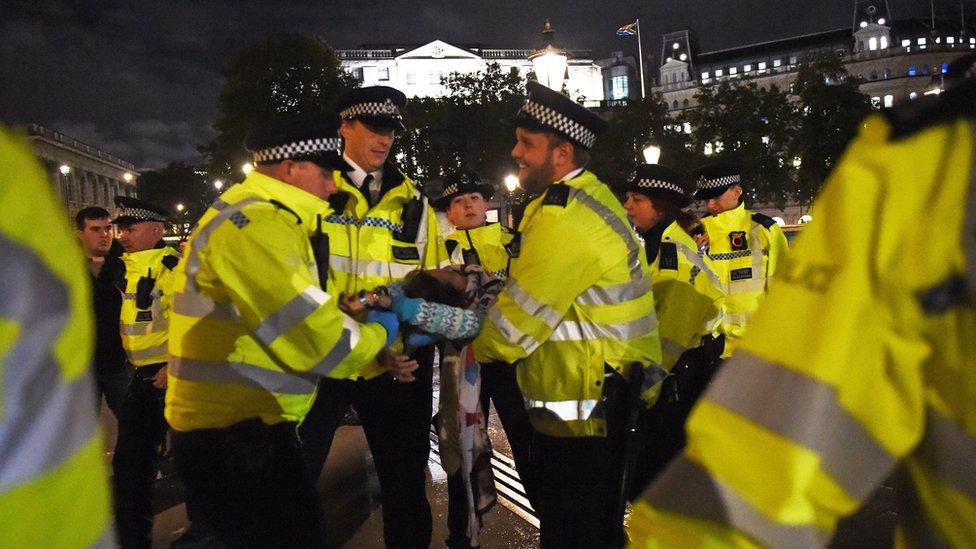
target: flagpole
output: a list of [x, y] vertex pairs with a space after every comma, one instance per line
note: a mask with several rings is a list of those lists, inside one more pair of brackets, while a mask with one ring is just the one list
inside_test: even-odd
[[638, 61], [640, 70], [641, 92], [641, 98], [644, 99], [645, 97], [645, 89], [644, 70], [642, 50], [642, 44], [640, 34], [639, 17], [636, 21], [637, 36], [638, 44], [639, 57]]

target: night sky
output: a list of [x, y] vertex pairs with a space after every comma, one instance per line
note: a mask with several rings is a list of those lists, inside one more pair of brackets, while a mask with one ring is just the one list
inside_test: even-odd
[[[222, 70], [237, 50], [276, 31], [301, 31], [319, 35], [335, 48], [351, 48], [364, 43], [425, 43], [437, 38], [455, 44], [480, 43], [490, 47], [538, 47], [541, 27], [548, 16], [556, 30], [555, 43], [573, 49], [590, 49], [597, 59], [619, 49], [636, 55], [636, 39], [615, 37], [616, 27], [640, 18], [645, 53], [659, 57], [661, 32], [690, 29], [696, 34], [701, 52], [851, 26], [853, 0], [803, 0], [541, 1], [437, 1], [419, 2], [376, 0], [339, 1], [255, 0], [138, 1], [88, 0], [83, 1], [3, 0], [0, 18], [0, 119], [3, 123], [41, 123], [131, 161], [141, 168], [158, 168], [172, 161], [200, 162], [195, 146], [211, 139]], [[928, 0], [888, 0], [895, 18], [928, 13]]]

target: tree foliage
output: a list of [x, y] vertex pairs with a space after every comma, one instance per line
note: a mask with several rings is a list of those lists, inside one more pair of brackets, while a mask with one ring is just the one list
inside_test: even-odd
[[[181, 162], [176, 162], [158, 170], [142, 172], [137, 182], [137, 193], [140, 199], [168, 210], [173, 221], [169, 229], [173, 235], [185, 237], [189, 234], [189, 229], [202, 215], [217, 196], [217, 191], [203, 173]], [[179, 211], [177, 204], [183, 204], [183, 210]]]
[[240, 166], [248, 159], [242, 143], [253, 124], [261, 122], [278, 113], [293, 113], [297, 114], [320, 113], [329, 109], [336, 97], [344, 91], [358, 85], [355, 78], [343, 71], [333, 49], [321, 39], [302, 34], [280, 33], [242, 49], [223, 72], [225, 81], [218, 99], [218, 117], [213, 127], [218, 132], [212, 141], [198, 148], [206, 157], [210, 174], [215, 177], [227, 178], [238, 175]]

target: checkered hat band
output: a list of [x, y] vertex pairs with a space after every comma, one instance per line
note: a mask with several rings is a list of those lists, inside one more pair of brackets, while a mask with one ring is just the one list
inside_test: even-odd
[[396, 104], [389, 100], [382, 102], [367, 102], [355, 104], [339, 112], [341, 118], [353, 118], [359, 116], [386, 116], [400, 119], [402, 115]]
[[119, 209], [117, 217], [128, 217], [148, 221], [166, 222], [166, 218], [158, 213], [148, 209], [133, 207], [124, 207]]
[[458, 190], [458, 186], [456, 183], [452, 183], [452, 184], [443, 189], [443, 195], [446, 196], [456, 193]]
[[542, 125], [553, 129], [568, 136], [572, 139], [580, 143], [587, 148], [591, 148], [596, 141], [596, 134], [578, 122], [546, 106], [527, 99], [520, 110], [525, 113]]
[[254, 161], [258, 163], [279, 160], [283, 160], [297, 156], [302, 155], [320, 152], [339, 152], [341, 149], [341, 138], [337, 137], [333, 138], [321, 138], [305, 140], [252, 152]]
[[728, 186], [739, 183], [741, 179], [739, 174], [710, 179], [704, 178], [699, 178], [696, 183], [699, 189], [713, 189]]
[[661, 189], [683, 194], [683, 190], [677, 185], [671, 182], [654, 179], [640, 179], [637, 183], [637, 188]]

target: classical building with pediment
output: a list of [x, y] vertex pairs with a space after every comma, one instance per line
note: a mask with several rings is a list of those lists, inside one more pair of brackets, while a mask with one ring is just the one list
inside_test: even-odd
[[[441, 84], [442, 78], [452, 73], [472, 74], [486, 69], [489, 63], [498, 63], [503, 71], [516, 70], [522, 78], [526, 78], [533, 69], [532, 64], [528, 59], [531, 49], [503, 49], [489, 48], [478, 45], [453, 45], [441, 40], [435, 40], [422, 45], [365, 45], [355, 49], [336, 50], [344, 69], [357, 78], [363, 86], [388, 85], [403, 91], [408, 97], [441, 97], [448, 94], [447, 88]], [[565, 85], [570, 97], [576, 99], [582, 98], [585, 105], [594, 106], [604, 100], [604, 85], [601, 67], [595, 64], [590, 51], [571, 51], [567, 70], [568, 76]]]

